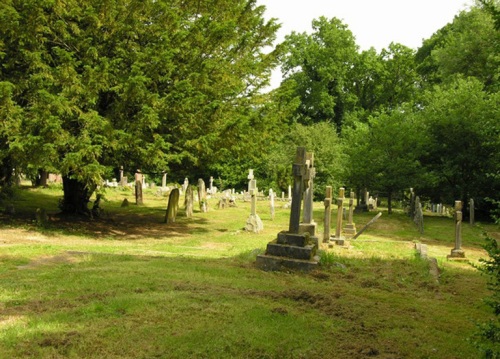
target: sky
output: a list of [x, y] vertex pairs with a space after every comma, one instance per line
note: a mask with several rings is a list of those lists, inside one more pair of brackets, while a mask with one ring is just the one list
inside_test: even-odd
[[[417, 49], [421, 46], [423, 39], [427, 39], [440, 28], [453, 21], [454, 16], [472, 4], [474, 0], [331, 0], [257, 0], [257, 4], [267, 6], [264, 15], [266, 19], [277, 18], [282, 25], [277, 35], [277, 42], [283, 41], [285, 36], [294, 31], [312, 33], [312, 20], [324, 16], [328, 18], [336, 17], [346, 24], [355, 37], [357, 44], [362, 51], [373, 47], [379, 52], [393, 42], [402, 44], [411, 48]], [[273, 73], [271, 88], [277, 87], [281, 80], [281, 74], [278, 70]]]

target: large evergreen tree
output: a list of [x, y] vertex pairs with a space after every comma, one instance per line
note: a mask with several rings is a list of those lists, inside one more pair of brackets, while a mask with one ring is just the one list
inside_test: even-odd
[[231, 141], [219, 141], [247, 116], [244, 109], [253, 104], [257, 93], [268, 81], [270, 71], [275, 61], [275, 53], [263, 53], [264, 48], [272, 43], [278, 26], [273, 20], [265, 22], [262, 17], [264, 9], [253, 0], [182, 1], [178, 0], [8, 0], [0, 6], [0, 55], [3, 61], [0, 74], [2, 100], [12, 105], [1, 121], [10, 124], [14, 121], [22, 121], [15, 131], [1, 131], [0, 136], [8, 136], [8, 146], [0, 149], [3, 159], [13, 158], [25, 167], [56, 168], [63, 174], [64, 182], [63, 212], [88, 213], [87, 204], [92, 193], [106, 173], [122, 164], [133, 172], [136, 168], [157, 172], [171, 168], [199, 169], [213, 161], [216, 148], [234, 145]]

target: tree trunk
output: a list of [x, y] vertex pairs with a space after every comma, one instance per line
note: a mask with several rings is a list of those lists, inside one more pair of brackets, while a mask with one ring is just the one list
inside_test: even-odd
[[75, 179], [73, 179], [68, 176], [63, 176], [63, 191], [64, 195], [63, 200], [60, 206], [62, 213], [66, 214], [81, 215], [90, 216], [90, 211], [87, 206], [91, 196], [94, 190], [89, 190], [89, 188], [84, 184]]
[[40, 169], [39, 171], [38, 169], [38, 175], [36, 178], [35, 183], [35, 187], [41, 186], [43, 187], [47, 187], [48, 185], [48, 172], [44, 170]]
[[388, 193], [388, 214], [392, 214], [392, 191], [391, 189]]
[[11, 156], [7, 156], [1, 160], [0, 165], [0, 190], [4, 188], [12, 185], [13, 179], [13, 162]]

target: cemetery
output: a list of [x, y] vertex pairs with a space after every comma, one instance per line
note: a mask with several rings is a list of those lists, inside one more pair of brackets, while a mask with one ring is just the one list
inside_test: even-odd
[[[385, 358], [500, 358], [500, 57], [500, 13], [498, 0], [475, 0], [415, 48], [391, 41], [386, 48], [361, 47], [351, 27], [336, 13], [311, 19], [308, 31], [284, 33], [280, 17], [269, 16], [267, 0], [200, 1], [158, 0], [121, 0], [7, 1], [0, 8], [0, 358], [243, 358], [260, 359]], [[281, 71], [281, 83], [272, 81]], [[400, 34], [393, 25], [390, 34]]]
[[[22, 186], [0, 215], [0, 240], [2, 300], [0, 310], [0, 352], [10, 357], [182, 357], [278, 357], [282, 358], [303, 357], [441, 357], [468, 358], [474, 356], [474, 346], [466, 339], [474, 335], [474, 322], [488, 317], [482, 298], [487, 295], [484, 279], [474, 267], [486, 254], [482, 247], [481, 229], [497, 230], [490, 224], [461, 224], [461, 204], [457, 203], [455, 216], [436, 212], [430, 204], [424, 212], [418, 199], [412, 202], [414, 208], [401, 208], [388, 217], [382, 200], [376, 211], [354, 213], [354, 192], [345, 199], [345, 188], [339, 188], [336, 203], [332, 204], [333, 189], [328, 186], [324, 203], [312, 201], [306, 190], [313, 189], [314, 169], [313, 155], [299, 146], [292, 168], [294, 177], [290, 198], [275, 199], [272, 190], [259, 192], [256, 179], [250, 171], [248, 188], [243, 191], [206, 189], [202, 178], [194, 188], [187, 178], [183, 184], [163, 183], [164, 193], [153, 186], [142, 186], [140, 174], [134, 186], [112, 186], [106, 189], [102, 202], [102, 215], [95, 220], [71, 219], [57, 216], [57, 198], [62, 194], [57, 184], [45, 189]], [[229, 198], [235, 206], [220, 206], [221, 200]], [[425, 231], [420, 230], [415, 218], [425, 222]]]

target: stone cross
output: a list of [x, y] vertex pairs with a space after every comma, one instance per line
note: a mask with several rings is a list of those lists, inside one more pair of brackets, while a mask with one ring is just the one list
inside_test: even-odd
[[289, 225], [289, 233], [299, 234], [299, 230], [301, 206], [302, 195], [309, 181], [309, 171], [306, 162], [306, 151], [304, 147], [298, 147], [297, 150], [295, 160], [292, 169], [294, 179], [293, 186], [293, 191], [289, 190], [289, 194], [292, 192], [291, 211]]
[[356, 228], [354, 223], [353, 222], [354, 201], [354, 195], [355, 195], [353, 191], [350, 192], [349, 205], [348, 222], [345, 227], [344, 229], [344, 233], [348, 235], [355, 235], [356, 233]]
[[245, 226], [245, 230], [256, 233], [258, 233], [263, 230], [263, 223], [259, 216], [257, 215], [256, 210], [257, 198], [258, 190], [255, 179], [251, 179], [249, 183], [249, 190], [251, 197], [251, 213], [247, 221]]
[[324, 218], [324, 224], [323, 243], [328, 243], [330, 238], [331, 213], [332, 195], [332, 187], [330, 186], [326, 186], [326, 190], [324, 202], [325, 209]]
[[258, 190], [257, 188], [256, 181], [255, 179], [251, 179], [249, 183], [249, 191], [251, 198], [251, 215], [256, 215], [256, 203]]
[[462, 210], [462, 201], [455, 201], [455, 248], [451, 250], [451, 254], [446, 258], [451, 259], [465, 259], [465, 254], [461, 247], [462, 242], [462, 238], [461, 227], [463, 217]]
[[250, 184], [251, 182], [254, 178], [253, 169], [249, 169], [249, 173], [247, 177], [248, 181], [249, 179], [248, 188], [248, 192], [250, 192]]
[[335, 236], [337, 240], [340, 239], [342, 226], [343, 203], [345, 192], [345, 190], [342, 186], [339, 190], [339, 196], [337, 199], [337, 205], [338, 209], [337, 216], [337, 223], [336, 232]]
[[313, 153], [308, 152], [306, 155], [306, 162], [307, 168], [309, 172], [309, 179], [304, 193], [303, 214], [302, 219], [303, 223], [309, 224], [313, 222], [313, 182], [315, 175], [314, 161], [314, 157]]

